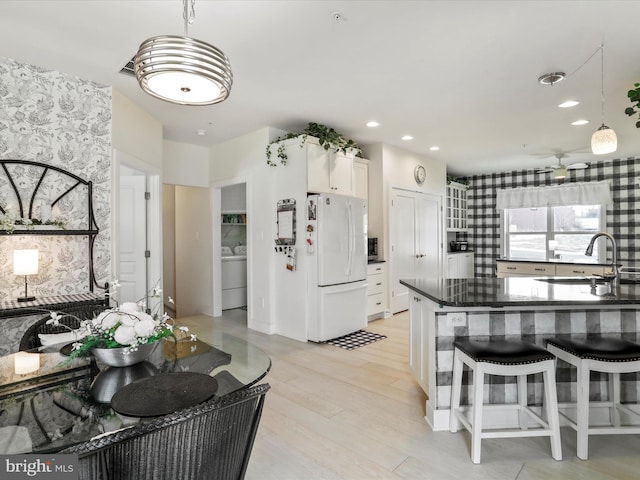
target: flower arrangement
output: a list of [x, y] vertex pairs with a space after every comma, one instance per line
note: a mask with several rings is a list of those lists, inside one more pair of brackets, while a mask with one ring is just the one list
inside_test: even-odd
[[[172, 337], [177, 341], [176, 335], [181, 336], [186, 335], [189, 329], [185, 326], [175, 327], [173, 320], [166, 312], [160, 315], [158, 311], [151, 313], [146, 312], [146, 303], [143, 299], [137, 302], [127, 302], [99, 313], [95, 318], [88, 320], [79, 319], [81, 326], [79, 332], [83, 337], [78, 339], [73, 345], [69, 360], [85, 354], [94, 348], [105, 349], [123, 348], [125, 355], [135, 351], [139, 346], [153, 343], [163, 338]], [[62, 325], [59, 320], [66, 316], [74, 316], [61, 312], [51, 312], [51, 318], [45, 323], [57, 326]], [[155, 286], [149, 293], [149, 297], [159, 298], [162, 290]], [[109, 285], [113, 288], [119, 288], [117, 280]], [[192, 341], [196, 340], [196, 335], [189, 335]], [[169, 303], [174, 303], [172, 298], [168, 297]], [[158, 302], [158, 309], [162, 302]], [[70, 331], [71, 327], [65, 326]]]
[[67, 228], [64, 220], [59, 218], [44, 221], [36, 218], [16, 218], [7, 214], [0, 215], [0, 230], [6, 231], [8, 233], [13, 233], [18, 228], [33, 230], [38, 226], [44, 225], [57, 227], [63, 229]]

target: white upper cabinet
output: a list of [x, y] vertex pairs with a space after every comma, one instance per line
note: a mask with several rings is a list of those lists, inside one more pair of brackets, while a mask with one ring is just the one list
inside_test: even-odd
[[354, 196], [367, 200], [368, 200], [368, 160], [363, 159], [359, 158], [354, 158]]
[[333, 152], [325, 150], [319, 146], [316, 148], [309, 148], [307, 160], [307, 191], [317, 193], [335, 193], [350, 196], [354, 196], [354, 160], [352, 155], [346, 155], [340, 152]]

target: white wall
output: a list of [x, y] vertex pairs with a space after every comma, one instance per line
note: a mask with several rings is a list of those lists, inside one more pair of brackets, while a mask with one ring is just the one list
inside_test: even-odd
[[163, 166], [163, 128], [162, 123], [146, 112], [117, 90], [113, 90], [112, 109], [113, 107], [112, 133], [113, 149], [120, 151], [143, 161], [161, 171]]
[[168, 184], [202, 187], [209, 187], [209, 149], [205, 147], [181, 143], [165, 140], [163, 144], [163, 183]]
[[241, 184], [236, 184], [225, 187], [222, 190], [221, 209], [224, 211], [242, 211], [246, 210], [246, 183], [239, 183]]
[[176, 318], [198, 314], [212, 315], [213, 307], [212, 294], [212, 258], [211, 254], [212, 234], [212, 220], [209, 188], [175, 186], [175, 238], [176, 246], [175, 251], [176, 273]]

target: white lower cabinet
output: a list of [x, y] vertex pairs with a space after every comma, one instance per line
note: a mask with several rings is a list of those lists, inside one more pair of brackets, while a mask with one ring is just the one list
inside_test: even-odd
[[388, 309], [387, 302], [387, 291], [385, 266], [384, 263], [374, 263], [368, 264], [367, 271], [367, 314], [370, 319], [373, 317], [377, 318], [384, 315], [386, 309]]
[[409, 344], [409, 357], [410, 369], [414, 377], [425, 392], [429, 393], [429, 346], [428, 346], [430, 331], [428, 323], [429, 315], [427, 303], [421, 295], [416, 294], [415, 292], [409, 291], [409, 309], [410, 321]]
[[475, 276], [474, 271], [474, 254], [469, 252], [460, 252], [458, 253], [448, 253], [446, 257], [446, 278], [472, 278]]

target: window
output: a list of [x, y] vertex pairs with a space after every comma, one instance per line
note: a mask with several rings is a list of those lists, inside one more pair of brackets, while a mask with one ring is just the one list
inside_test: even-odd
[[594, 234], [604, 229], [604, 208], [600, 205], [572, 205], [568, 206], [519, 208], [504, 209], [504, 249], [506, 258], [516, 260], [534, 260], [547, 261], [553, 259], [571, 262], [598, 263], [604, 261], [598, 248], [598, 243], [594, 246], [593, 257], [584, 255], [587, 245]]

